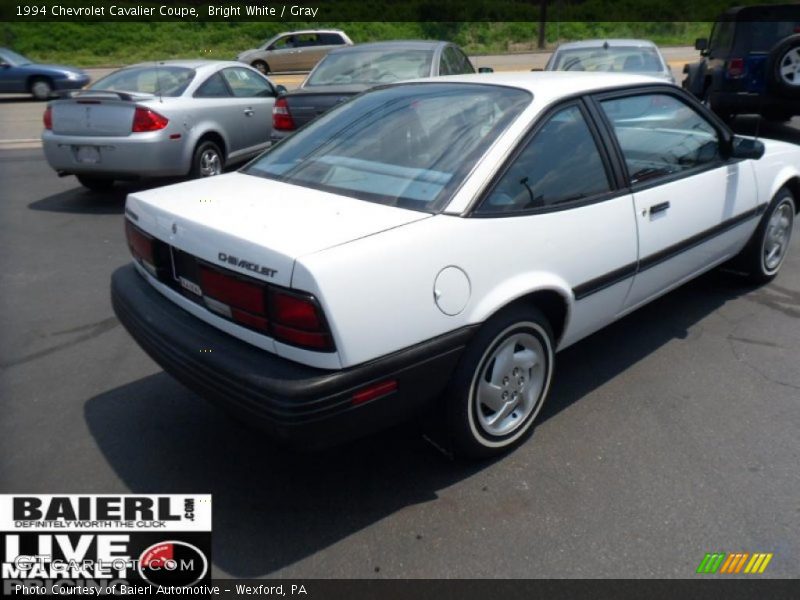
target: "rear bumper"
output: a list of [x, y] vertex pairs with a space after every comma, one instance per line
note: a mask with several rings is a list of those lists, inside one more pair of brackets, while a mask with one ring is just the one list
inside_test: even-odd
[[[132, 264], [117, 270], [112, 276], [111, 295], [113, 308], [120, 321], [139, 344], [162, 368], [195, 392], [256, 424], [277, 439], [308, 447], [326, 446], [366, 435], [412, 417], [443, 393], [463, 349], [474, 332], [475, 326], [461, 329], [356, 367], [334, 371], [313, 368], [273, 355], [230, 336], [197, 319], [164, 297], [144, 280]], [[353, 405], [352, 395], [366, 386], [386, 380], [397, 380], [397, 390], [364, 404]]]
[[756, 93], [725, 91], [715, 91], [711, 93], [710, 100], [712, 106], [716, 111], [740, 114], [763, 114], [767, 112], [778, 111], [800, 116], [800, 102], [796, 99], [789, 98], [767, 93]]
[[[185, 137], [171, 141], [166, 133], [158, 132], [121, 137], [101, 136], [73, 136], [57, 134], [46, 130], [42, 135], [44, 154], [50, 166], [61, 174], [101, 175], [123, 179], [133, 179], [141, 177], [180, 176], [188, 173], [189, 165], [185, 148]], [[99, 161], [95, 163], [83, 163], [78, 160], [77, 149], [82, 146], [91, 146], [96, 148], [99, 154]]]

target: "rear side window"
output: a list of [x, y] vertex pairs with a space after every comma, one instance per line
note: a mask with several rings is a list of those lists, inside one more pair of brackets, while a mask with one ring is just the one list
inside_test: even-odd
[[645, 94], [601, 101], [602, 107], [613, 127], [623, 153], [632, 184], [674, 174], [714, 163], [720, 159], [718, 132], [709, 122], [691, 107], [671, 95], [665, 94]]
[[319, 45], [342, 45], [345, 43], [341, 36], [337, 34], [331, 33], [323, 33], [319, 35]]
[[147, 66], [122, 69], [111, 74], [92, 85], [90, 89], [112, 91], [145, 93], [171, 97], [181, 96], [194, 78], [196, 73], [193, 69], [183, 67], [167, 66]]
[[476, 211], [476, 214], [498, 214], [543, 209], [591, 197], [610, 191], [611, 187], [598, 147], [581, 110], [576, 104], [560, 110], [548, 119], [514, 161]]
[[195, 97], [202, 98], [213, 98], [230, 97], [230, 93], [227, 86], [220, 73], [215, 73], [202, 84], [195, 93]]

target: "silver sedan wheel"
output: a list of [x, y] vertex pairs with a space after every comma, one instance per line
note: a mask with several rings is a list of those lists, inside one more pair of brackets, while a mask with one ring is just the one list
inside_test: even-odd
[[767, 273], [774, 273], [780, 266], [785, 256], [790, 241], [793, 224], [794, 212], [790, 201], [783, 201], [776, 207], [768, 223], [762, 250], [763, 264]]
[[796, 87], [800, 87], [800, 47], [796, 47], [789, 50], [781, 59], [779, 67], [779, 73], [784, 83], [790, 86]]
[[219, 175], [222, 171], [222, 164], [219, 154], [214, 149], [208, 148], [200, 155], [200, 177], [207, 177]]
[[490, 348], [480, 362], [481, 367], [473, 394], [474, 408], [481, 428], [491, 436], [507, 436], [519, 428], [538, 408], [547, 376], [545, 348], [537, 337], [529, 333], [517, 333], [504, 340], [496, 347]]

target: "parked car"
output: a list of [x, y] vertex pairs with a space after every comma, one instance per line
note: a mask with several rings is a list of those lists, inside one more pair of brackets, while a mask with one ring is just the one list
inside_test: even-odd
[[638, 73], [657, 77], [671, 83], [676, 83], [668, 64], [658, 48], [653, 42], [647, 40], [627, 39], [610, 39], [606, 40], [590, 40], [561, 44], [551, 56], [545, 68], [548, 71], [584, 71]]
[[795, 4], [743, 7], [731, 9], [722, 14], [712, 28], [710, 39], [701, 38], [696, 41], [695, 48], [701, 51], [701, 60], [684, 67], [685, 78], [682, 86], [693, 93], [724, 119], [729, 120], [740, 114], [759, 114], [770, 120], [783, 121], [800, 114], [800, 5]]
[[735, 136], [722, 121], [681, 88], [638, 75], [574, 73], [504, 74], [431, 79], [374, 88], [333, 110], [269, 150], [239, 173], [130, 194], [126, 206], [127, 236], [135, 261], [112, 275], [112, 303], [121, 323], [156, 361], [187, 386], [258, 423], [278, 437], [313, 446], [362, 435], [431, 407], [443, 410], [454, 450], [462, 455], [487, 456], [515, 446], [529, 431], [550, 389], [555, 353], [716, 265], [737, 257], [757, 282], [776, 276], [786, 255], [800, 195], [800, 147], [786, 143]]
[[423, 77], [474, 73], [475, 69], [466, 55], [456, 44], [440, 41], [388, 41], [345, 47], [332, 51], [319, 63], [298, 88], [282, 95], [276, 102], [273, 109], [272, 141], [278, 141], [339, 103], [376, 85]]
[[42, 139], [46, 160], [60, 176], [73, 175], [87, 188], [98, 191], [109, 189], [115, 181], [152, 177], [177, 176], [206, 177], [220, 174], [226, 164], [246, 160], [266, 148], [270, 142], [271, 114], [275, 96], [285, 88], [276, 86], [258, 71], [240, 63], [223, 61], [170, 61], [140, 64], [118, 70], [70, 98], [51, 101], [45, 112]]
[[36, 100], [46, 100], [56, 91], [80, 89], [90, 82], [90, 76], [82, 70], [73, 67], [58, 65], [36, 63], [25, 57], [6, 48], [0, 48], [0, 93], [31, 94]]
[[342, 46], [353, 45], [352, 41], [343, 31], [336, 29], [316, 29], [281, 33], [268, 40], [258, 48], [248, 50], [238, 55], [237, 60], [248, 64], [265, 74], [273, 72], [292, 71], [309, 71], [331, 50]]

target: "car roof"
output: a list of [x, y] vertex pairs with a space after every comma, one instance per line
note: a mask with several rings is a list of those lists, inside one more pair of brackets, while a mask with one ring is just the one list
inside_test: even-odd
[[796, 4], [760, 4], [762, 5], [740, 6], [731, 8], [723, 12], [718, 19], [722, 21], [775, 21], [792, 20], [800, 18], [800, 5]]
[[234, 61], [208, 60], [196, 59], [192, 60], [188, 59], [186, 60], [170, 60], [143, 62], [123, 67], [123, 69], [149, 67], [170, 66], [188, 68], [198, 70], [214, 69], [229, 66], [244, 66], [242, 62]]
[[314, 33], [344, 33], [343, 29], [327, 28], [322, 29], [309, 29], [286, 31], [282, 32], [271, 37], [275, 37], [287, 35], [298, 35]]
[[616, 38], [618, 39], [600, 39], [586, 40], [574, 42], [564, 43], [558, 46], [557, 50], [580, 48], [597, 48], [602, 47], [607, 44], [610, 47], [656, 47], [656, 44], [649, 40]]
[[569, 96], [638, 85], [661, 85], [674, 89], [674, 85], [666, 83], [659, 77], [628, 73], [586, 72], [544, 71], [540, 72], [507, 72], [446, 76], [429, 79], [416, 79], [407, 83], [464, 83], [487, 84], [509, 87], [514, 87], [531, 92], [536, 100], [548, 103]]
[[365, 51], [392, 50], [418, 50], [433, 49], [450, 44], [451, 42], [427, 40], [396, 40], [394, 41], [387, 41], [366, 43], [334, 49], [330, 53], [356, 52]]

